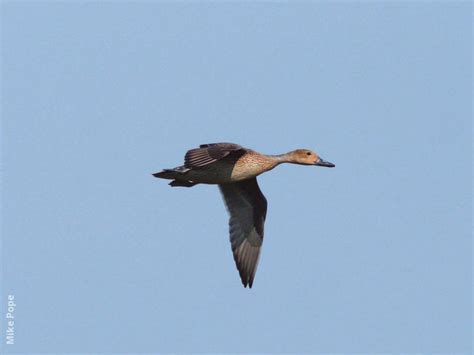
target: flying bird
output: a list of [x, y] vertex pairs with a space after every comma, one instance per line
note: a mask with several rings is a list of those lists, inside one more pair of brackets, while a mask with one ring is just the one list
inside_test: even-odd
[[170, 169], [166, 169], [152, 175], [158, 178], [173, 180], [168, 184], [173, 187], [190, 187], [200, 184], [218, 184], [230, 216], [229, 224], [230, 240], [234, 259], [244, 287], [252, 288], [264, 235], [264, 226], [267, 209], [267, 200], [259, 188], [256, 177], [261, 174], [270, 170], [283, 163], [328, 167], [335, 167], [335, 165], [322, 159], [313, 151], [306, 149], [299, 149], [280, 155], [265, 155], [233, 143], [214, 143], [200, 145], [199, 148], [189, 150], [186, 154], [184, 160], [184, 165]]

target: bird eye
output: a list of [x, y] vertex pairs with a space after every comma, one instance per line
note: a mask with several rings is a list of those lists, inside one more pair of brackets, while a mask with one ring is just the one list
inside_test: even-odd
[[309, 156], [311, 155], [311, 152], [309, 152], [305, 153]]

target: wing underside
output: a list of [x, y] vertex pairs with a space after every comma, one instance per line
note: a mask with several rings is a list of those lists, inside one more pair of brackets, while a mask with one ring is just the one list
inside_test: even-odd
[[219, 185], [221, 192], [230, 215], [229, 226], [230, 238], [234, 259], [244, 287], [252, 287], [259, 259], [260, 251], [263, 241], [264, 229], [267, 207], [267, 203], [266, 199], [259, 188], [256, 178], [255, 178], [236, 183]]

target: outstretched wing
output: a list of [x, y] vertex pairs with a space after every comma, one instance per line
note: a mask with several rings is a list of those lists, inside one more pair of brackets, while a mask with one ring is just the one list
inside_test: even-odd
[[244, 148], [239, 145], [231, 143], [213, 143], [211, 144], [203, 144], [198, 148], [190, 150], [186, 153], [185, 158], [184, 166], [187, 168], [199, 168], [207, 165], [229, 156], [229, 154], [234, 153], [240, 152], [242, 155], [244, 152]]
[[244, 287], [252, 287], [253, 282], [255, 275], [264, 234], [264, 224], [266, 216], [267, 207], [267, 203], [266, 199], [259, 188], [256, 178], [255, 178], [236, 183], [219, 185], [219, 187], [230, 215], [229, 226], [230, 238], [234, 259]]

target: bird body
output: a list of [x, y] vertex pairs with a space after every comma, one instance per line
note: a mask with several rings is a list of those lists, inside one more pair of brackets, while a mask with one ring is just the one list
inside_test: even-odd
[[188, 158], [184, 165], [173, 169], [166, 169], [165, 171], [169, 172], [173, 171], [177, 174], [171, 175], [177, 180], [208, 184], [223, 184], [236, 182], [255, 177], [266, 171], [272, 169], [279, 164], [278, 158], [261, 154], [249, 149], [235, 145], [235, 150], [230, 151], [229, 154], [222, 158], [205, 164], [202, 163], [203, 158], [196, 160], [201, 157], [198, 151], [207, 150], [207, 147], [190, 150], [187, 154]]
[[245, 149], [245, 153], [241, 155], [240, 154], [236, 154], [232, 157], [227, 158], [201, 168], [202, 169], [192, 169], [187, 172], [186, 176], [189, 180], [208, 184], [221, 184], [237, 182], [255, 177], [273, 168], [277, 165], [277, 162], [267, 156], [262, 155], [251, 150]]
[[230, 216], [229, 225], [230, 239], [235, 262], [240, 274], [244, 287], [252, 287], [264, 234], [264, 225], [267, 208], [267, 202], [258, 185], [256, 177], [261, 174], [274, 168], [279, 164], [286, 163], [334, 167], [334, 164], [324, 161], [315, 153], [306, 149], [300, 149], [281, 155], [265, 155], [233, 143], [202, 144], [199, 148], [189, 150], [186, 154], [184, 165], [171, 169], [166, 169], [153, 175], [158, 178], [171, 179], [171, 186], [191, 187], [197, 184], [218, 184]]

